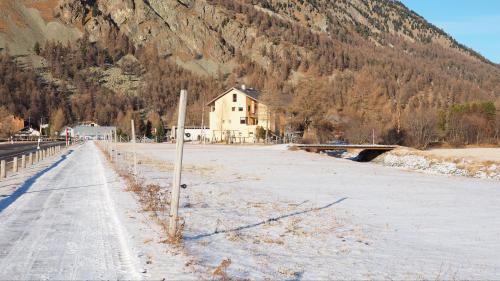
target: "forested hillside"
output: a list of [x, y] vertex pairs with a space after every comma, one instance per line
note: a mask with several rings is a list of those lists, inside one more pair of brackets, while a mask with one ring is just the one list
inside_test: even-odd
[[[1, 105], [15, 116], [37, 120], [41, 117], [59, 120], [54, 124], [68, 124], [91, 119], [103, 124], [118, 123], [125, 133], [130, 131], [128, 120], [133, 116], [141, 126], [141, 133], [149, 134], [151, 126], [172, 125], [175, 115], [178, 90], [183, 86], [189, 90], [188, 125], [200, 125], [203, 104], [229, 86], [245, 83], [264, 92], [263, 100], [280, 114], [289, 131], [303, 131], [305, 141], [320, 142], [344, 137], [352, 142], [369, 142], [374, 129], [379, 142], [400, 143], [422, 147], [433, 141], [446, 141], [454, 144], [475, 143], [497, 143], [500, 136], [500, 68], [458, 42], [397, 1], [387, 0], [330, 1], [326, 0], [203, 0], [199, 1], [179, 0], [122, 0], [38, 1], [23, 0], [19, 5], [6, 7], [14, 11], [21, 11], [21, 16], [14, 21], [12, 16], [0, 16], [0, 48], [4, 48], [0, 68]], [[51, 31], [41, 32], [35, 43], [22, 45], [14, 32], [20, 26], [27, 28], [35, 15], [22, 9], [38, 9], [48, 24], [56, 23], [70, 30], [77, 29], [81, 33], [78, 39], [57, 38]]]

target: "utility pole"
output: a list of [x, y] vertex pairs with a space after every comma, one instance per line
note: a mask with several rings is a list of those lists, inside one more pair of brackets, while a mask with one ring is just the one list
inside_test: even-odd
[[132, 138], [133, 148], [133, 152], [134, 170], [134, 175], [137, 176], [137, 164], [136, 147], [136, 143], [135, 126], [134, 121], [132, 118], [131, 123]]
[[184, 130], [186, 110], [187, 100], [187, 90], [181, 90], [180, 96], [179, 109], [179, 113], [177, 131], [176, 154], [175, 164], [174, 169], [174, 176], [172, 190], [171, 204], [170, 213], [169, 232], [169, 236], [171, 239], [175, 239], [177, 232], [178, 211], [180, 194], [180, 189], [182, 166], [183, 151], [184, 141]]

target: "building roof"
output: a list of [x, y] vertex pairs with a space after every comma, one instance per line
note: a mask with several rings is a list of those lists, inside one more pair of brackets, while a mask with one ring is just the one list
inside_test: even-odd
[[243, 85], [238, 87], [233, 87], [227, 90], [210, 101], [206, 104], [208, 106], [228, 93], [234, 90], [238, 91], [244, 94], [252, 99], [256, 101], [259, 101], [259, 97], [261, 96], [261, 92], [259, 90], [251, 88], [248, 88]]
[[103, 136], [107, 135], [112, 131], [116, 130], [116, 127], [104, 126], [95, 127], [89, 126], [81, 126], [81, 125], [73, 128], [74, 135], [79, 136]]

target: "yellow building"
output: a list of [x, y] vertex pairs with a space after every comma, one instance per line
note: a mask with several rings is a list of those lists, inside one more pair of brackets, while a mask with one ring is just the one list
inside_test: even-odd
[[238, 87], [234, 87], [226, 91], [212, 100], [207, 104], [210, 108], [210, 116], [209, 114], [211, 137], [213, 142], [219, 142], [223, 141], [232, 142], [254, 142], [258, 141], [256, 137], [257, 135], [257, 127], [261, 127], [274, 133], [276, 127], [273, 121], [272, 114], [269, 112], [268, 107], [259, 100], [261, 94], [257, 89], [248, 88], [244, 85]]

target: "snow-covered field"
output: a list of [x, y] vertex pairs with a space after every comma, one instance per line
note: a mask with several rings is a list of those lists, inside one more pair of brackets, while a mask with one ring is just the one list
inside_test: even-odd
[[[0, 181], [0, 259], [0, 279], [189, 279], [193, 280], [218, 278], [299, 280], [330, 279], [492, 279], [500, 277], [500, 188], [498, 181], [416, 173], [369, 163], [359, 163], [317, 154], [288, 150], [283, 146], [259, 146], [185, 145], [183, 181], [189, 187], [182, 190], [180, 215], [186, 220], [182, 245], [175, 246], [163, 242], [165, 235], [147, 211], [143, 211], [134, 193], [125, 191], [126, 185], [92, 142], [73, 148], [70, 154]], [[137, 144], [140, 176], [148, 183], [158, 183], [168, 191], [171, 183], [175, 145], [167, 144]], [[120, 144], [120, 167], [128, 167], [123, 161], [124, 152], [132, 152], [132, 144]], [[220, 275], [213, 274], [218, 266]]]
[[[69, 280], [126, 279], [150, 279], [154, 277], [193, 279], [193, 275], [184, 270], [183, 259], [166, 253], [166, 249], [148, 242], [159, 241], [162, 237], [159, 229], [140, 213], [135, 199], [130, 192], [124, 192], [124, 183], [117, 176], [93, 143], [88, 143], [82, 146], [75, 146], [63, 156], [47, 158], [41, 164], [0, 181], [0, 190], [3, 194], [0, 198], [0, 280], [33, 280], [46, 279]], [[150, 260], [155, 257], [155, 264]]]
[[[497, 181], [433, 175], [411, 172], [368, 163], [358, 163], [326, 156], [298, 151], [289, 151], [283, 146], [252, 146], [186, 145], [185, 152], [183, 181], [189, 187], [182, 191], [181, 215], [186, 221], [183, 246], [191, 268], [205, 278], [210, 278], [213, 271], [223, 260], [231, 260], [226, 272], [229, 277], [257, 279], [420, 279], [490, 279], [500, 277], [500, 203], [500, 186]], [[158, 183], [165, 187], [170, 186], [175, 145], [165, 144], [137, 145], [137, 150], [142, 163], [139, 170], [148, 183]], [[133, 151], [131, 145], [120, 145], [119, 150]]]

